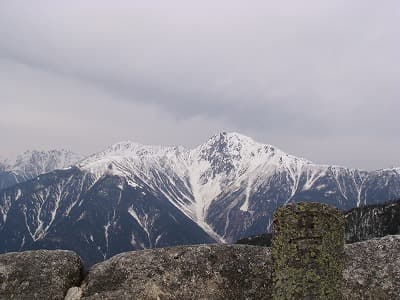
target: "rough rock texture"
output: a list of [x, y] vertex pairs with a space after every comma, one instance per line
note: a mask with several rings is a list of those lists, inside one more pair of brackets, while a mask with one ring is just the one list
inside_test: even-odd
[[[236, 245], [208, 245], [149, 250], [121, 254], [93, 267], [82, 285], [83, 299], [122, 299], [153, 300], [178, 299], [182, 300], [191, 299], [272, 299], [272, 267], [271, 252], [269, 248], [252, 246]], [[400, 236], [391, 236], [383, 238], [349, 245], [345, 245], [345, 259], [344, 280], [342, 291], [344, 299], [400, 299]]]
[[273, 299], [340, 299], [343, 280], [344, 258], [344, 221], [343, 214], [336, 208], [320, 203], [303, 202], [291, 204], [277, 209], [274, 216], [273, 226], [272, 256], [274, 268], [273, 283]]
[[343, 293], [345, 299], [369, 299], [373, 300], [386, 299], [400, 299], [400, 235], [396, 236], [391, 236], [348, 245], [346, 245], [345, 258], [345, 263], [346, 267], [344, 273], [345, 284]]
[[68, 290], [67, 295], [66, 295], [64, 300], [77, 300], [81, 299], [82, 295], [82, 289], [79, 287], [73, 287]]
[[[81, 266], [80, 260], [74, 253], [67, 251], [39, 251], [19, 253], [12, 253], [0, 256], [0, 299], [65, 299], [71, 300], [86, 299], [135, 299], [139, 300], [192, 299], [272, 299], [272, 279], [273, 273], [270, 248], [241, 245], [202, 245], [141, 251], [121, 254], [93, 267], [80, 288], [74, 286], [79, 285]], [[400, 236], [390, 236], [345, 246], [345, 261], [343, 293], [343, 299], [400, 299]]]
[[39, 250], [41, 251], [32, 251], [17, 253], [11, 253], [0, 255], [0, 299], [63, 299], [69, 288], [75, 285], [79, 285], [81, 280], [82, 263], [80, 258], [74, 253], [70, 251], [63, 251], [59, 250], [55, 251]]
[[95, 265], [90, 271], [82, 286], [83, 290], [83, 299], [138, 299], [143, 300], [152, 299], [177, 299], [181, 300], [190, 299], [271, 299], [272, 283], [271, 279], [272, 265], [269, 248], [240, 245], [203, 245], [160, 249], [147, 251], [131, 252], [118, 255], [102, 263]]

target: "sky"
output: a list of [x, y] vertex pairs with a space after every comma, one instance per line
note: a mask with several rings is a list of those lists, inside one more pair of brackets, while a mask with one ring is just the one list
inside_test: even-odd
[[223, 131], [235, 131], [317, 163], [334, 164], [370, 170], [400, 166], [400, 55], [400, 4], [399, 0], [371, 1], [367, 0], [241, 1], [232, 0], [108, 1], [96, 0], [42, 1], [1, 0], [0, 6], [0, 156], [11, 157], [28, 149], [66, 148], [82, 154], [94, 153], [116, 142], [127, 140], [148, 144], [181, 145], [191, 147], [201, 144], [214, 134]]

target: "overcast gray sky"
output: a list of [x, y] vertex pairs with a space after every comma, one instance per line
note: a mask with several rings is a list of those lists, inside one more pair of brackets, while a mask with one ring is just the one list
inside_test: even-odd
[[203, 142], [212, 134], [222, 131], [238, 131], [264, 143], [272, 144], [292, 154], [304, 157], [318, 163], [329, 163], [368, 169], [400, 166], [400, 98], [400, 1], [337, 0], [249, 1], [222, 0], [182, 1], [53, 1], [35, 1], [1, 0], [0, 5], [0, 156], [12, 156], [26, 149], [69, 148], [79, 153], [92, 153], [120, 140], [130, 140], [142, 143], [194, 146]]

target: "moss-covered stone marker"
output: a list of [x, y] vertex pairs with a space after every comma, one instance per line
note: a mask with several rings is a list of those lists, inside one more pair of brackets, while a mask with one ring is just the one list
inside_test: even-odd
[[344, 219], [342, 213], [335, 208], [321, 203], [303, 202], [287, 205], [278, 209], [274, 214], [273, 227], [272, 257], [274, 266], [273, 281], [273, 299], [342, 299], [342, 293], [344, 261]]

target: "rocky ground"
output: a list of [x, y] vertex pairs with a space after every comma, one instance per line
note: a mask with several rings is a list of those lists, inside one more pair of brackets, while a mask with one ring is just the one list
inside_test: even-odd
[[82, 272], [83, 266], [80, 257], [73, 252], [60, 250], [56, 251], [38, 250], [40, 251], [30, 251], [18, 253], [11, 253], [0, 255], [0, 299], [27, 299], [63, 299], [69, 288], [80, 284], [82, 276]]
[[344, 280], [345, 284], [343, 293], [345, 299], [400, 299], [400, 235], [390, 236], [382, 238], [373, 239], [363, 242], [351, 244], [345, 246], [345, 261]]
[[[224, 245], [220, 244], [169, 248], [123, 253], [92, 267], [82, 281], [81, 275], [82, 265], [79, 258], [74, 253], [66, 251], [33, 251], [0, 255], [0, 299], [66, 299], [70, 300], [85, 299], [138, 299], [142, 300], [159, 299], [211, 299], [270, 299], [272, 290], [272, 265], [270, 248], [265, 247], [238, 245]], [[383, 238], [366, 241], [345, 246], [345, 262], [343, 299], [400, 299], [400, 236], [388, 236]]]

